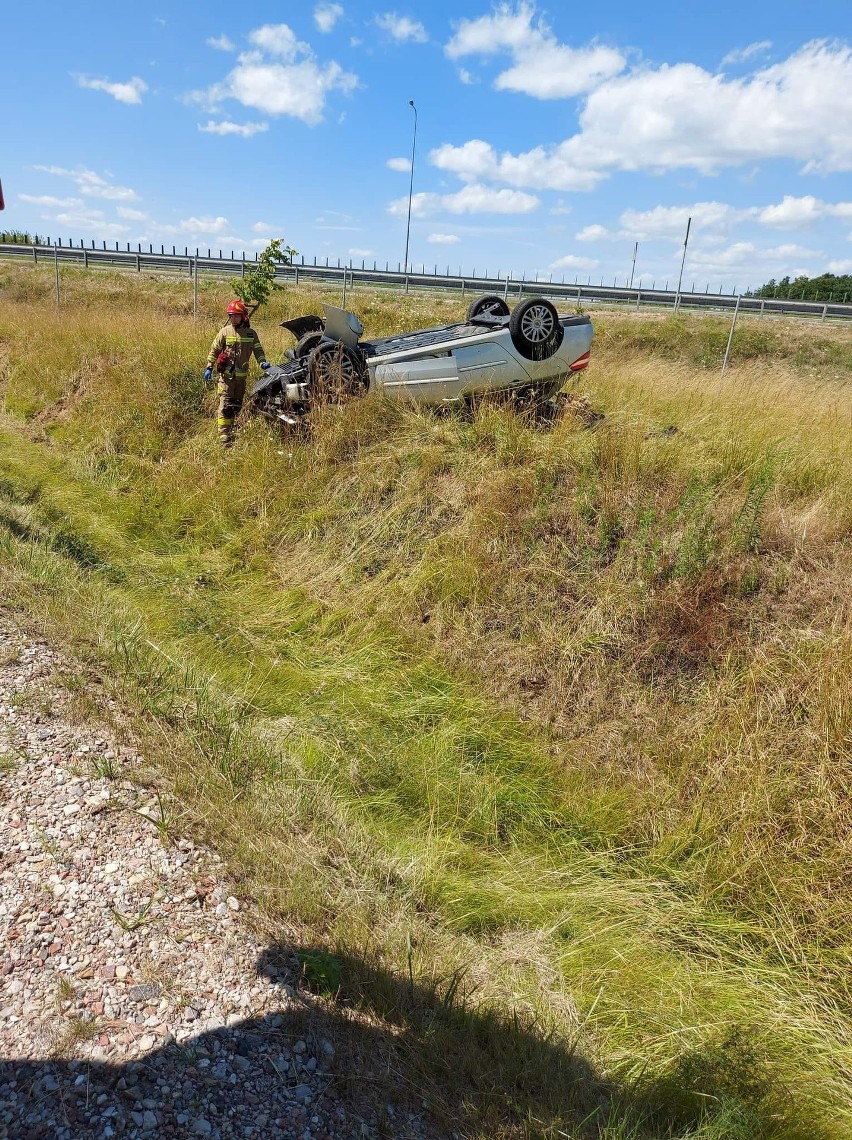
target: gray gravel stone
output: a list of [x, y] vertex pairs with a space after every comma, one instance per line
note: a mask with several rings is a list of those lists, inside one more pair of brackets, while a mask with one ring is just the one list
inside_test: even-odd
[[[67, 713], [70, 697], [52, 678], [59, 670], [73, 676], [76, 664], [14, 626], [0, 603], [0, 755], [14, 758], [0, 773], [0, 1140], [48, 1136], [55, 1140], [198, 1136], [302, 1137], [308, 1125], [317, 1140], [377, 1135], [378, 1119], [366, 1124], [332, 1080], [336, 1044], [324, 1038], [318, 1045], [304, 1028], [305, 999], [297, 996], [298, 957], [258, 972], [266, 946], [249, 923], [251, 908], [238, 899], [216, 852], [180, 835], [166, 846], [155, 822], [160, 803], [135, 779], [146, 764], [133, 745], [119, 744], [102, 725], [76, 722]], [[417, 1140], [430, 1135], [417, 1120], [393, 1135]], [[120, 712], [103, 693], [96, 694], [104, 713]], [[291, 1043], [298, 1071], [287, 1053]]]

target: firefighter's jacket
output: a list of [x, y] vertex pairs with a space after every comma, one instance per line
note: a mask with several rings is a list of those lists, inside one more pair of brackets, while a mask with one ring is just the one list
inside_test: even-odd
[[[247, 322], [235, 329], [229, 321], [219, 332], [212, 343], [207, 362], [208, 367], [229, 376], [244, 378], [247, 374], [250, 360], [253, 353], [259, 363], [265, 362], [266, 356], [257, 333]], [[217, 363], [222, 353], [227, 353], [230, 359], [223, 367]]]

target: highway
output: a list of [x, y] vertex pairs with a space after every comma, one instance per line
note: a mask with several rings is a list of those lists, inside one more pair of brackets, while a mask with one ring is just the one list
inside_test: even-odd
[[[520, 298], [536, 295], [549, 297], [555, 304], [584, 306], [597, 304], [639, 308], [646, 307], [731, 312], [738, 306], [741, 314], [780, 315], [836, 320], [852, 320], [852, 303], [760, 298], [683, 290], [679, 295], [673, 290], [598, 285], [548, 280], [526, 280], [496, 275], [464, 276], [424, 272], [404, 272], [360, 266], [300, 261], [291, 267], [279, 267], [275, 276], [279, 283], [314, 284], [350, 289], [369, 287], [419, 291], [432, 290], [470, 295], [498, 294], [513, 304]], [[252, 268], [255, 259], [215, 256], [213, 252], [168, 250], [110, 248], [103, 242], [100, 248], [64, 245], [29, 245], [0, 242], [0, 257], [40, 264], [74, 265], [89, 269], [107, 269], [170, 274], [191, 278], [197, 270], [199, 278], [240, 276]]]

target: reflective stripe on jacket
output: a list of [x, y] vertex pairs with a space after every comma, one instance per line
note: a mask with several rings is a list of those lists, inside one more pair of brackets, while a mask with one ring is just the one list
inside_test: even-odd
[[218, 354], [227, 350], [232, 354], [234, 361], [234, 368], [236, 376], [245, 376], [248, 371], [248, 366], [253, 353], [259, 363], [266, 361], [266, 356], [258, 336], [254, 329], [245, 323], [238, 328], [234, 328], [229, 322], [219, 331], [212, 344], [207, 361], [208, 368], [215, 369]]

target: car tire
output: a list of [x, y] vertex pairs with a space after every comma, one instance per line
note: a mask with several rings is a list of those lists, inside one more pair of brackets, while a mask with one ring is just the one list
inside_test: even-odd
[[309, 358], [309, 369], [311, 393], [314, 400], [338, 404], [366, 393], [369, 385], [369, 376], [363, 356], [359, 351], [339, 342], [324, 341], [312, 351]]
[[318, 347], [324, 335], [322, 330], [314, 330], [306, 333], [298, 340], [294, 350], [294, 358], [299, 359], [309, 356], [314, 349]]
[[543, 298], [532, 298], [518, 304], [511, 313], [509, 321], [509, 329], [512, 342], [519, 353], [527, 359], [534, 361], [544, 361], [556, 352], [562, 343], [564, 332], [556, 309], [552, 303]]
[[496, 295], [484, 295], [473, 300], [468, 307], [467, 314], [468, 321], [480, 315], [508, 316], [510, 311], [508, 304], [503, 298]]

